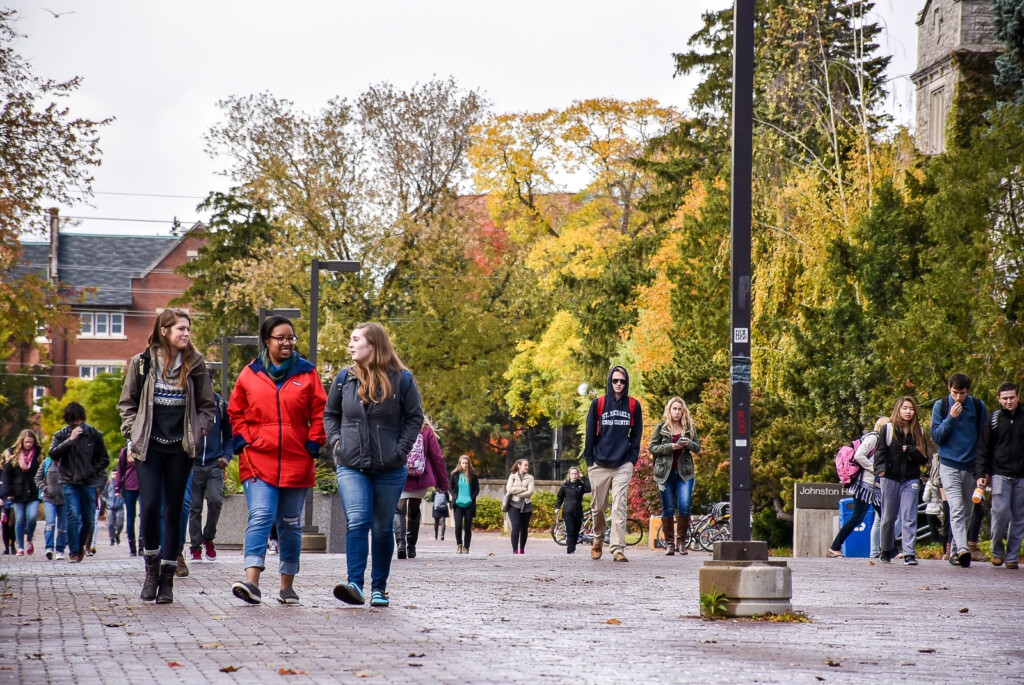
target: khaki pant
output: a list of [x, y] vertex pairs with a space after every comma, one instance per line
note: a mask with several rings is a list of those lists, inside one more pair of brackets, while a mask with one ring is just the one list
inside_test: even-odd
[[603, 541], [606, 528], [604, 510], [608, 503], [609, 492], [612, 498], [612, 521], [610, 543], [610, 549], [613, 554], [617, 551], [625, 551], [626, 523], [628, 515], [628, 492], [634, 466], [628, 462], [617, 468], [606, 467], [595, 464], [589, 470], [589, 479], [591, 483], [593, 494], [594, 526], [595, 541]]

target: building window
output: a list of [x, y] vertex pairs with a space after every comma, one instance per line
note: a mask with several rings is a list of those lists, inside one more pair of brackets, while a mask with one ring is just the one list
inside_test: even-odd
[[47, 395], [46, 386], [35, 386], [33, 389], [33, 411], [37, 412], [41, 410], [41, 399]]
[[947, 112], [945, 102], [944, 88], [939, 88], [930, 92], [929, 101], [929, 145], [931, 154], [938, 154], [945, 151], [945, 133]]
[[104, 365], [79, 365], [79, 377], [83, 379], [92, 379], [101, 373], [112, 373], [114, 374], [122, 372], [122, 367], [118, 366]]
[[80, 317], [80, 338], [101, 337], [124, 337], [124, 314], [117, 312], [81, 312]]

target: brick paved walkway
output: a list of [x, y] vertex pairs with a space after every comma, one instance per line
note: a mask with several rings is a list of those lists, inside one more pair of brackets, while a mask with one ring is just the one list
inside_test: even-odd
[[[505, 537], [478, 533], [469, 556], [454, 555], [454, 541], [420, 540], [418, 559], [393, 562], [390, 609], [353, 608], [335, 601], [330, 590], [343, 576], [344, 556], [305, 554], [296, 584], [302, 604], [245, 606], [230, 594], [230, 583], [242, 577], [240, 552], [222, 551], [216, 563], [192, 563], [190, 578], [176, 580], [174, 605], [146, 605], [138, 599], [142, 576], [142, 561], [128, 558], [126, 547], [104, 548], [80, 565], [46, 561], [41, 554], [23, 558], [1, 557], [0, 682], [32, 683], [265, 682], [603, 683], [742, 682], [985, 682], [1021, 680], [1024, 675], [1024, 573], [980, 564], [962, 570], [938, 561], [923, 561], [919, 567], [868, 565], [866, 560], [792, 559], [795, 608], [809, 614], [812, 624], [699, 620], [697, 572], [706, 554], [669, 558], [646, 549], [630, 549], [630, 564], [591, 561], [585, 548], [570, 558], [549, 539], [531, 538], [524, 556], [512, 556]], [[276, 596], [276, 558], [272, 558], [262, 584], [265, 596]]]

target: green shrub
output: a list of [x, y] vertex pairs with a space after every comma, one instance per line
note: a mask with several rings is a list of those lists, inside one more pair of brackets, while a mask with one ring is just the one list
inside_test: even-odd
[[533, 513], [530, 522], [530, 529], [534, 531], [545, 531], [550, 529], [554, 522], [554, 507], [556, 499], [556, 493], [544, 491], [536, 491], [532, 497]]
[[503, 527], [505, 514], [501, 510], [501, 503], [500, 499], [480, 497], [477, 500], [473, 526], [474, 530], [491, 531], [502, 531]]
[[244, 493], [243, 492], [238, 471], [238, 460], [237, 457], [230, 461], [224, 471], [224, 480], [223, 495], [228, 496]]
[[317, 463], [314, 490], [319, 493], [329, 495], [338, 493], [336, 469], [332, 461], [318, 460]]

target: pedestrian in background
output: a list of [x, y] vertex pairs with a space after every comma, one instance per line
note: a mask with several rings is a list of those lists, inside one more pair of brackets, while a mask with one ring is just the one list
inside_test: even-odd
[[849, 487], [849, 494], [854, 498], [854, 508], [850, 517], [841, 528], [829, 547], [827, 554], [828, 558], [842, 557], [842, 545], [852, 532], [859, 527], [864, 520], [869, 509], [873, 507], [875, 520], [880, 518], [881, 490], [874, 471], [874, 456], [881, 444], [881, 434], [891, 420], [887, 417], [881, 417], [875, 422], [873, 430], [862, 437], [853, 458], [860, 467], [860, 471]]
[[416, 558], [416, 548], [421, 522], [422, 501], [430, 487], [445, 488], [448, 484], [448, 476], [435, 427], [428, 416], [424, 416], [424, 422], [420, 432], [407, 458], [407, 479], [400, 496], [395, 519], [395, 535], [399, 559]]
[[927, 447], [919, 420], [917, 403], [912, 397], [906, 396], [896, 401], [889, 423], [881, 432], [881, 447], [875, 451], [874, 466], [875, 474], [880, 478], [881, 500], [880, 561], [888, 564], [896, 554], [894, 528], [898, 516], [900, 521], [904, 565], [917, 565], [915, 549], [917, 525], [917, 510], [921, 485], [921, 468], [928, 464]]
[[101, 431], [86, 423], [86, 411], [80, 403], [72, 401], [65, 406], [62, 416], [66, 425], [54, 434], [48, 456], [60, 467], [60, 480], [67, 510], [68, 563], [79, 563], [84, 559], [86, 548], [90, 546], [92, 535], [92, 518], [97, 497], [96, 488], [97, 479], [104, 478], [110, 459]]
[[[435, 487], [431, 492], [432, 514], [434, 525], [435, 540], [444, 540], [446, 529], [446, 522], [450, 512], [450, 502], [447, 491], [443, 489], [439, 489]], [[437, 536], [440, 530], [440, 538]]]
[[125, 447], [119, 454], [118, 465], [116, 471], [117, 477], [116, 481], [119, 492], [123, 498], [125, 503], [126, 531], [129, 544], [130, 556], [137, 556], [137, 532], [136, 520], [139, 499], [138, 482], [134, 459]]
[[511, 496], [507, 512], [510, 522], [513, 554], [523, 554], [529, 531], [529, 523], [531, 519], [533, 510], [532, 499], [535, 489], [534, 477], [528, 473], [530, 462], [526, 459], [519, 459], [514, 463], [506, 485], [506, 492]]
[[1018, 387], [1007, 381], [999, 386], [997, 394], [1001, 408], [993, 413], [990, 420], [983, 426], [975, 471], [977, 488], [982, 489], [990, 484], [992, 493], [991, 520], [991, 562], [995, 567], [1004, 564], [1007, 569], [1015, 569], [1019, 567], [1021, 549], [1024, 538], [1024, 416], [1019, 406]]
[[925, 514], [929, 529], [929, 536], [931, 541], [945, 547], [946, 543], [944, 536], [942, 516], [943, 510], [943, 502], [939, 472], [939, 463], [937, 455], [933, 455], [930, 460], [929, 473], [925, 478], [922, 498], [925, 504]]
[[66, 508], [62, 487], [60, 483], [60, 466], [47, 456], [43, 461], [36, 475], [35, 481], [42, 497], [45, 519], [44, 540], [46, 551], [45, 555], [48, 560], [60, 560], [64, 558], [64, 553], [67, 543], [67, 519]]
[[15, 543], [17, 556], [30, 555], [34, 553], [33, 539], [38, 517], [40, 500], [38, 487], [35, 480], [42, 459], [39, 441], [35, 433], [28, 429], [21, 431], [16, 442], [7, 452], [3, 467], [2, 486], [0, 495], [5, 501], [10, 500], [15, 514]]
[[473, 521], [476, 511], [476, 504], [480, 489], [478, 475], [468, 455], [463, 454], [459, 458], [457, 466], [451, 473], [449, 491], [454, 499], [453, 504], [453, 511], [457, 548], [457, 554], [469, 554], [472, 537]]
[[557, 491], [555, 507], [556, 512], [560, 511], [565, 525], [567, 554], [574, 554], [577, 544], [584, 514], [583, 501], [583, 495], [592, 491], [588, 478], [582, 477], [579, 467], [571, 466], [566, 480]]
[[122, 418], [121, 431], [127, 442], [127, 448], [134, 459], [141, 503], [146, 575], [139, 598], [163, 604], [173, 603], [173, 582], [184, 533], [182, 526], [185, 493], [197, 451], [212, 422], [216, 408], [211, 381], [202, 356], [191, 341], [191, 318], [184, 310], [166, 309], [156, 317], [146, 350], [132, 357], [127, 367], [118, 407]]
[[121, 544], [121, 534], [124, 528], [125, 516], [125, 504], [116, 480], [116, 471], [110, 475], [104, 491], [104, 500], [107, 514], [107, 526], [111, 546]]
[[292, 322], [285, 317], [271, 316], [260, 327], [261, 353], [242, 372], [233, 390], [227, 410], [234, 436], [233, 448], [239, 459], [239, 473], [248, 509], [244, 551], [245, 580], [232, 584], [233, 595], [252, 605], [263, 601], [258, 581], [264, 569], [270, 528], [276, 523], [280, 541], [279, 567], [280, 577], [279, 602], [292, 605], [300, 600], [294, 586], [294, 577], [299, 572], [302, 535], [301, 517], [308, 489], [314, 486], [316, 458], [326, 439], [323, 422], [326, 392], [313, 364], [300, 356], [295, 347], [297, 340]]
[[653, 458], [653, 476], [658, 488], [662, 506], [661, 518], [666, 544], [666, 556], [673, 556], [676, 552], [686, 556], [691, 517], [691, 502], [693, 489], [695, 485], [695, 468], [692, 454], [700, 452], [701, 447], [694, 424], [684, 401], [679, 397], [673, 397], [667, 402], [663, 414], [663, 420], [656, 426], [652, 435], [649, 450]]
[[[215, 561], [217, 557], [215, 539], [222, 506], [224, 483], [224, 472], [232, 457], [232, 434], [230, 421], [227, 412], [227, 403], [215, 391], [214, 396], [217, 409], [214, 415], [214, 421], [201, 446], [193, 467], [192, 481], [189, 487], [190, 497], [189, 518], [190, 554], [192, 561], [201, 561], [205, 557], [207, 561]], [[207, 510], [206, 524], [203, 526], [202, 515], [204, 502]]]
[[347, 578], [334, 588], [334, 597], [349, 604], [365, 604], [364, 587], [367, 558], [372, 552], [371, 606], [388, 607], [387, 586], [395, 544], [393, 536], [395, 511], [407, 478], [407, 457], [421, 431], [424, 419], [419, 392], [412, 374], [401, 361], [383, 327], [378, 323], [361, 323], [352, 331], [348, 348], [354, 364], [339, 372], [330, 389], [324, 420], [328, 440], [337, 465], [338, 490], [347, 519], [346, 542]]

